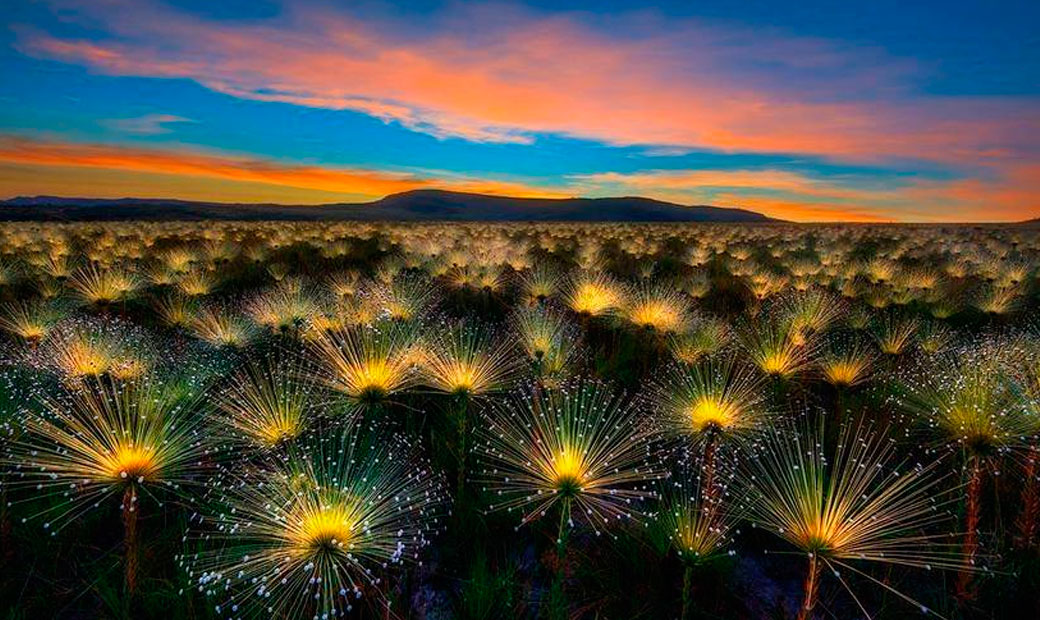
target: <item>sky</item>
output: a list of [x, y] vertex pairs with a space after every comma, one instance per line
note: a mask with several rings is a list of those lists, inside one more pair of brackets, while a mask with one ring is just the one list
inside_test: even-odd
[[686, 204], [737, 206], [796, 221], [1016, 221], [1040, 216], [1040, 3], [1035, 0], [979, 1], [778, 2], [762, 0], [641, 3], [612, 0], [501, 2], [254, 0], [5, 0], [0, 39], [0, 198], [28, 195], [179, 198], [229, 202], [318, 203], [373, 200], [394, 192], [426, 188], [544, 197], [639, 195]]

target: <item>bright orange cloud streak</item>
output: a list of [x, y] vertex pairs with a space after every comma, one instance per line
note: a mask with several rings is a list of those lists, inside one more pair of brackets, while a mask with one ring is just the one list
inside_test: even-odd
[[889, 187], [854, 187], [789, 171], [765, 169], [739, 170], [655, 170], [624, 174], [611, 172], [571, 177], [589, 193], [611, 195], [635, 193], [683, 203], [699, 202], [748, 208], [774, 217], [802, 221], [1019, 221], [1040, 215], [1040, 165], [1023, 164], [1007, 166], [993, 179], [919, 180]]
[[558, 192], [513, 182], [445, 176], [441, 178], [423, 177], [413, 174], [361, 169], [350, 169], [290, 164], [251, 157], [183, 150], [165, 150], [117, 145], [45, 141], [16, 137], [0, 137], [0, 161], [22, 165], [82, 167], [211, 178], [312, 190], [360, 197], [377, 198], [396, 192], [433, 187], [463, 191], [533, 197], [560, 197]]
[[893, 217], [884, 209], [874, 207], [884, 196], [868, 190], [844, 187], [789, 171], [763, 169], [759, 170], [683, 170], [647, 171], [636, 173], [604, 173], [574, 177], [577, 181], [606, 194], [623, 194], [634, 193], [684, 203], [699, 202], [724, 206], [737, 206], [761, 212], [769, 216], [797, 221], [833, 221], [868, 222], [889, 220]]
[[[430, 21], [423, 35], [395, 38], [394, 24], [371, 22], [309, 6], [273, 20], [240, 24], [208, 21], [146, 2], [111, 1], [71, 5], [113, 35], [100, 41], [66, 39], [21, 29], [18, 46], [28, 54], [86, 65], [106, 74], [190, 78], [214, 90], [240, 97], [362, 112], [428, 133], [480, 141], [530, 142], [534, 133], [549, 132], [619, 144], [675, 145], [731, 151], [778, 152], [861, 159], [897, 156], [974, 163], [1034, 152], [1040, 127], [1028, 103], [1006, 98], [908, 97], [901, 83], [905, 69], [889, 58], [861, 58], [818, 41], [725, 31], [689, 23], [643, 27], [626, 21], [625, 36], [580, 25], [565, 17], [547, 18], [515, 13], [509, 23], [477, 14], [463, 20], [468, 36], [460, 36], [458, 24]], [[901, 93], [887, 100], [835, 101], [814, 96], [858, 81]], [[758, 60], [778, 66], [766, 72], [746, 68]], [[474, 35], [472, 24], [487, 21]]]
[[97, 189], [119, 196], [164, 197], [235, 202], [274, 202], [310, 204], [346, 199], [370, 199], [410, 189], [435, 188], [526, 197], [607, 196], [633, 193], [684, 204], [705, 203], [746, 208], [779, 218], [800, 221], [1019, 221], [1040, 215], [1040, 167], [1031, 164], [1013, 167], [1008, 177], [994, 180], [919, 181], [900, 188], [874, 189], [849, 187], [788, 171], [774, 170], [720, 170], [648, 171], [627, 174], [609, 173], [573, 176], [562, 186], [541, 187], [521, 182], [291, 164], [245, 156], [182, 149], [171, 150], [104, 144], [88, 144], [0, 136], [0, 164], [10, 164], [10, 170], [0, 169], [0, 194], [62, 193], [67, 195], [94, 196]]
[[868, 201], [877, 199], [876, 192], [845, 187], [789, 171], [771, 169], [737, 170], [702, 170], [657, 170], [623, 174], [610, 172], [572, 177], [588, 183], [633, 188], [644, 191], [665, 190], [688, 190], [708, 188], [734, 188], [791, 192], [804, 196], [815, 196]]

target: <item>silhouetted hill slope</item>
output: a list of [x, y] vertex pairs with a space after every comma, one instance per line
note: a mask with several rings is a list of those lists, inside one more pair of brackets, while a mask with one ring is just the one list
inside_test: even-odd
[[15, 198], [0, 202], [0, 220], [206, 220], [392, 220], [559, 221], [658, 221], [721, 222], [766, 222], [777, 221], [755, 212], [740, 209], [709, 206], [686, 206], [640, 197], [548, 199], [520, 198], [435, 190], [416, 190], [395, 194], [369, 203], [337, 203], [313, 206], [266, 204], [233, 204], [161, 199], [95, 199], [40, 196]]

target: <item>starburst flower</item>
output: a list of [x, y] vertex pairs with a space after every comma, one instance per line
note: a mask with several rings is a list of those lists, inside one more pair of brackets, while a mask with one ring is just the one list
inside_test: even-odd
[[29, 344], [36, 344], [48, 335], [63, 314], [53, 304], [42, 302], [31, 303], [23, 301], [7, 305], [0, 309], [0, 329], [18, 337]]
[[325, 285], [330, 292], [338, 298], [352, 297], [357, 294], [359, 287], [358, 285], [359, 275], [356, 271], [345, 271], [332, 274], [327, 277], [325, 281]]
[[670, 335], [668, 344], [669, 349], [678, 361], [688, 364], [695, 364], [705, 356], [715, 353], [721, 349], [730, 341], [730, 328], [725, 320], [713, 318], [707, 319], [703, 318], [695, 321], [694, 327], [683, 332]]
[[439, 301], [438, 290], [434, 283], [423, 278], [403, 275], [386, 282], [375, 282], [365, 289], [366, 296], [377, 309], [378, 313], [397, 321], [412, 321], [420, 318], [433, 309]]
[[133, 591], [136, 583], [137, 523], [141, 499], [155, 497], [159, 492], [184, 493], [184, 485], [198, 482], [207, 446], [201, 428], [203, 417], [197, 414], [202, 401], [194, 397], [184, 397], [184, 391], [148, 379], [127, 383], [102, 378], [91, 381], [65, 397], [50, 397], [45, 400], [46, 412], [28, 419], [28, 433], [13, 444], [9, 451], [14, 473], [12, 487], [25, 486], [34, 490], [34, 497], [51, 496], [62, 499], [38, 514], [46, 530], [55, 533], [114, 496], [121, 496], [126, 548], [126, 579], [128, 590]]
[[994, 285], [988, 287], [982, 291], [975, 302], [975, 306], [984, 313], [995, 315], [1003, 315], [1012, 312], [1016, 307], [1019, 301], [1021, 295], [1021, 291], [1017, 285], [1005, 286]]
[[569, 375], [579, 350], [580, 329], [560, 314], [543, 308], [521, 308], [516, 313], [513, 320], [522, 347], [534, 370], [534, 374], [542, 387], [556, 387]]
[[690, 618], [691, 594], [695, 580], [695, 569], [732, 554], [727, 548], [747, 508], [742, 498], [735, 497], [732, 493], [735, 483], [736, 469], [729, 463], [712, 466], [716, 474], [705, 478], [703, 457], [686, 458], [676, 474], [659, 482], [661, 501], [658, 512], [654, 516], [650, 531], [660, 548], [662, 542], [678, 556], [683, 565], [682, 606], [678, 618]]
[[748, 280], [747, 285], [751, 293], [758, 301], [762, 301], [781, 292], [787, 286], [788, 282], [787, 277], [763, 270], [752, 274]]
[[941, 442], [982, 458], [999, 458], [1007, 451], [1024, 447], [1025, 439], [1040, 430], [1040, 420], [1034, 419], [1020, 408], [1013, 406], [1013, 394], [1006, 380], [1007, 374], [998, 359], [982, 355], [980, 351], [965, 350], [945, 355], [925, 367], [917, 376], [902, 382], [903, 392], [900, 401], [904, 408], [919, 415]]
[[860, 305], [856, 305], [850, 309], [846, 316], [845, 321], [849, 328], [859, 331], [864, 330], [869, 326], [873, 316], [871, 312], [867, 307]]
[[219, 414], [216, 421], [226, 426], [232, 438], [256, 448], [269, 449], [298, 438], [307, 428], [314, 406], [314, 389], [301, 378], [304, 374], [299, 364], [281, 360], [274, 356], [269, 356], [259, 360], [250, 360], [236, 373], [226, 387], [214, 400]]
[[738, 498], [732, 495], [736, 472], [732, 464], [716, 465], [716, 473], [710, 482], [704, 483], [702, 459], [693, 459], [691, 463], [682, 466], [679, 472], [661, 482], [661, 504], [654, 521], [665, 530], [671, 547], [687, 567], [702, 564], [726, 555], [726, 548], [732, 541], [732, 537], [747, 508]]
[[151, 265], [143, 270], [143, 277], [149, 284], [158, 287], [164, 287], [169, 286], [175, 283], [177, 279], [177, 274], [163, 265]]
[[712, 287], [712, 282], [707, 272], [703, 270], [699, 270], [685, 276], [678, 286], [691, 297], [695, 299], [702, 299], [708, 294]]
[[864, 272], [871, 281], [875, 283], [884, 283], [892, 281], [898, 273], [898, 267], [893, 261], [880, 257], [872, 260], [864, 266]]
[[802, 335], [793, 333], [789, 325], [768, 317], [762, 320], [745, 323], [738, 332], [738, 339], [754, 365], [758, 367], [764, 374], [781, 379], [790, 379], [810, 366], [815, 354], [815, 340], [805, 340]]
[[43, 258], [40, 268], [42, 272], [57, 280], [64, 280], [70, 277], [73, 267], [69, 255], [64, 253], [48, 253]]
[[43, 351], [61, 375], [70, 380], [78, 380], [90, 377], [97, 377], [107, 374], [115, 377], [130, 378], [138, 376], [144, 372], [150, 364], [149, 356], [150, 348], [149, 343], [142, 333], [123, 323], [101, 322], [75, 322], [57, 328]]
[[826, 567], [848, 588], [842, 570], [858, 575], [906, 600], [913, 600], [856, 566], [861, 563], [891, 564], [923, 569], [941, 568], [957, 569], [962, 562], [946, 533], [929, 533], [938, 525], [946, 525], [952, 516], [948, 508], [953, 498], [941, 485], [943, 477], [937, 474], [937, 464], [901, 463], [895, 455], [895, 442], [867, 428], [845, 427], [831, 459], [825, 455], [823, 423], [810, 430], [772, 429], [753, 458], [743, 460], [743, 478], [755, 492], [750, 515], [756, 525], [769, 530], [809, 556], [799, 620], [811, 619], [818, 597], [818, 585]]
[[559, 291], [562, 279], [559, 270], [545, 264], [537, 264], [537, 265], [520, 273], [518, 277], [518, 286], [525, 299], [533, 303], [542, 303], [547, 299], [556, 295]]
[[4, 259], [0, 259], [0, 287], [10, 286], [16, 281], [18, 273], [14, 265]]
[[589, 272], [585, 271], [575, 278], [565, 297], [565, 304], [580, 315], [591, 316], [601, 316], [613, 312], [623, 304], [624, 296], [621, 286], [611, 278], [602, 272]]
[[158, 256], [159, 260], [170, 270], [175, 273], [185, 273], [193, 263], [197, 262], [198, 258], [197, 254], [189, 248], [183, 247], [175, 247], [165, 251]]
[[631, 296], [621, 310], [623, 317], [635, 326], [666, 334], [682, 332], [689, 324], [690, 310], [687, 300], [679, 290], [658, 286], [656, 287], [641, 287]]
[[[932, 361], [916, 376], [905, 378], [900, 385], [899, 404], [906, 410], [918, 416], [926, 426], [936, 445], [961, 453], [966, 477], [964, 557], [967, 569], [973, 565], [978, 551], [978, 527], [982, 512], [981, 497], [986, 470], [999, 472], [1005, 459], [1025, 454], [1040, 431], [1040, 420], [1027, 409], [1017, 404], [1007, 382], [1007, 373], [1002, 367], [1005, 362], [996, 351], [980, 349], [948, 354]], [[971, 571], [967, 570], [961, 574], [957, 584], [959, 596], [968, 600], [974, 596]]]
[[417, 342], [416, 331], [401, 323], [384, 323], [371, 327], [361, 327], [339, 332], [328, 332], [317, 336], [310, 344], [317, 366], [317, 379], [331, 389], [345, 396], [349, 402], [358, 405], [371, 405], [385, 402], [389, 397], [418, 383], [417, 365], [422, 359], [422, 351]]
[[518, 356], [509, 341], [504, 341], [488, 330], [463, 324], [436, 328], [437, 335], [423, 348], [423, 360], [419, 367], [422, 381], [435, 390], [449, 394], [465, 396], [478, 396], [507, 389], [516, 373]]
[[791, 295], [785, 298], [779, 306], [783, 321], [787, 323], [793, 339], [797, 342], [803, 342], [812, 336], [823, 332], [842, 317], [848, 310], [842, 299], [818, 289]]
[[195, 269], [184, 273], [176, 280], [177, 289], [184, 295], [188, 297], [199, 297], [207, 295], [216, 288], [218, 283], [216, 274], [212, 271], [199, 269]]
[[936, 321], [926, 321], [921, 324], [917, 334], [920, 350], [927, 354], [932, 355], [943, 351], [951, 344], [954, 339], [955, 334], [946, 324]]
[[667, 433], [697, 442], [709, 442], [718, 440], [735, 441], [745, 439], [762, 429], [769, 419], [763, 387], [759, 378], [742, 367], [730, 362], [710, 360], [694, 366], [674, 366], [655, 383], [653, 400], [661, 424]]
[[830, 347], [821, 357], [819, 363], [820, 373], [826, 382], [837, 387], [846, 388], [858, 385], [869, 379], [875, 360], [875, 354], [857, 341], [852, 343], [842, 342], [833, 343]]
[[396, 565], [421, 562], [421, 552], [440, 528], [446, 505], [441, 479], [419, 455], [416, 449], [399, 436], [369, 437], [351, 428], [316, 433], [286, 456], [271, 459], [255, 469], [229, 472], [214, 484], [214, 504], [197, 521], [196, 530], [205, 548], [180, 558], [192, 582], [200, 592], [219, 601], [216, 610], [219, 617], [240, 618], [243, 613], [271, 617], [339, 617], [349, 613], [364, 593], [382, 605], [389, 606], [380, 590], [385, 572]]
[[282, 334], [299, 331], [318, 313], [318, 305], [298, 281], [284, 280], [277, 286], [254, 298], [247, 303], [246, 311], [256, 324]]
[[469, 403], [472, 398], [484, 396], [507, 389], [518, 371], [518, 358], [510, 341], [498, 341], [494, 334], [484, 329], [460, 324], [437, 330], [439, 334], [424, 346], [420, 372], [423, 383], [437, 391], [453, 396], [453, 406], [449, 413], [456, 429], [457, 473], [457, 499], [463, 495], [467, 468], [466, 462], [471, 442], [472, 425], [470, 421]]
[[70, 285], [81, 301], [87, 304], [103, 307], [126, 300], [139, 286], [137, 278], [131, 271], [114, 267], [102, 268], [95, 263], [76, 272], [70, 279]]
[[507, 402], [492, 402], [483, 423], [477, 429], [481, 442], [476, 453], [484, 467], [478, 479], [494, 497], [491, 510], [519, 511], [524, 524], [543, 516], [557, 506], [561, 514], [561, 528], [577, 514], [597, 531], [612, 527], [613, 523], [641, 514], [638, 502], [652, 495], [651, 482], [663, 474], [652, 457], [649, 443], [654, 433], [644, 421], [640, 410], [598, 383], [581, 382], [532, 397], [515, 396]]
[[216, 347], [240, 348], [246, 346], [253, 337], [254, 329], [245, 319], [217, 306], [207, 306], [200, 309], [189, 324], [189, 329], [194, 336]]
[[152, 306], [156, 314], [167, 327], [185, 329], [191, 326], [198, 311], [198, 305], [192, 298], [176, 295], [167, 295], [154, 301]]
[[914, 338], [917, 331], [918, 321], [913, 318], [902, 318], [893, 314], [887, 314], [877, 322], [873, 335], [881, 352], [886, 355], [893, 356], [900, 355], [908, 350], [914, 342]]

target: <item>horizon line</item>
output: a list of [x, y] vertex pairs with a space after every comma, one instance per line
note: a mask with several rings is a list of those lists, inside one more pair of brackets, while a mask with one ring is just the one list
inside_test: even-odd
[[[0, 198], [0, 204], [5, 206], [38, 207], [47, 205], [11, 205], [11, 201], [53, 198], [68, 201], [172, 202], [221, 206], [241, 206], [295, 208], [318, 208], [344, 205], [357, 206], [373, 204], [397, 195], [434, 192], [505, 199], [556, 202], [571, 200], [605, 200], [638, 199], [684, 208], [707, 208], [747, 212], [765, 217], [768, 221], [752, 222], [719, 222], [632, 220], [500, 220], [478, 219], [446, 220], [434, 218], [425, 221], [434, 222], [543, 223], [561, 222], [568, 223], [593, 223], [700, 224], [781, 225], [787, 224], [802, 225], [847, 225], [868, 226], [873, 225], [962, 226], [1023, 225], [1040, 220], [1040, 215], [1023, 220], [987, 221], [900, 221], [892, 219], [872, 221], [838, 220], [817, 220], [801, 221], [776, 218], [742, 206], [725, 206], [710, 204], [686, 204], [635, 194], [611, 196], [588, 196], [578, 195], [562, 197], [527, 196], [480, 192], [470, 192], [437, 188], [418, 188], [397, 192], [392, 192], [371, 200], [356, 202], [291, 203], [281, 202], [232, 202], [216, 200], [202, 200], [171, 197], [151, 198], [135, 196], [95, 196], [48, 194], [21, 194]], [[120, 218], [112, 221], [139, 221], [132, 218]], [[400, 219], [370, 220], [373, 221], [406, 221]], [[29, 219], [20, 221], [49, 221]], [[85, 222], [102, 220], [74, 220]]]

